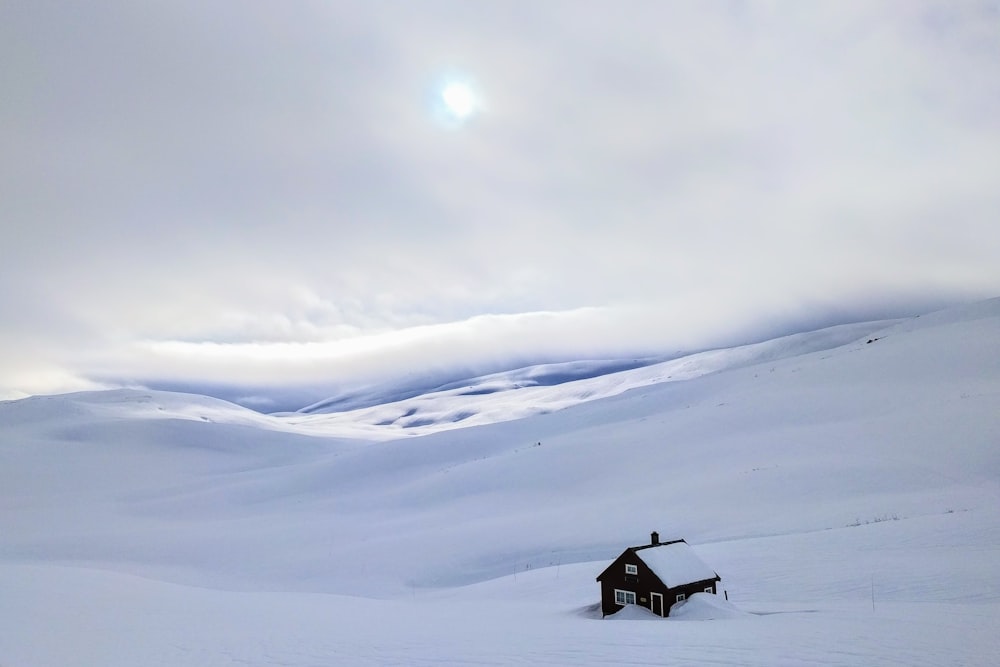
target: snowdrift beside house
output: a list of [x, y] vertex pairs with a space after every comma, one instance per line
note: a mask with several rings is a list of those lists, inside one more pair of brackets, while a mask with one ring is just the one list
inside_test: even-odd
[[683, 601], [675, 604], [671, 607], [669, 619], [674, 620], [720, 620], [746, 617], [750, 614], [739, 609], [721, 595], [716, 595], [708, 593], [697, 593]]

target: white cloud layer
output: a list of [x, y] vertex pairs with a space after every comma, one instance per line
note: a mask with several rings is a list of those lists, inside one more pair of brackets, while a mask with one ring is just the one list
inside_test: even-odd
[[[130, 3], [16, 3], [0, 7], [0, 214], [4, 229], [0, 252], [0, 395], [56, 391], [119, 382], [326, 384], [500, 357], [602, 356], [697, 347], [844, 316], [889, 314], [1000, 294], [1000, 11], [996, 2], [553, 2]], [[452, 79], [469, 83], [479, 97], [478, 112], [460, 124], [441, 120], [439, 94]]]

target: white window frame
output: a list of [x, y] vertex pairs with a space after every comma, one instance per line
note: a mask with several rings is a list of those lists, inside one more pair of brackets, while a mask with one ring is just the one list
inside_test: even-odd
[[687, 595], [683, 594], [678, 594], [677, 593], [675, 602], [681, 602], [685, 600]]
[[615, 589], [615, 603], [619, 605], [636, 604], [636, 596], [635, 592], [619, 589]]
[[638, 569], [637, 565], [633, 564], [625, 563], [625, 575], [638, 575]]
[[714, 587], [706, 587], [704, 590], [705, 593], [714, 593]]

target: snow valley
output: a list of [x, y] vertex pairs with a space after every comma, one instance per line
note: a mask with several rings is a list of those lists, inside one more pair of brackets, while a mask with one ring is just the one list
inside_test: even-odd
[[[37, 397], [0, 404], [0, 666], [46, 665], [721, 664], [748, 665], [993, 665], [1000, 650], [1000, 298], [905, 320], [849, 325], [602, 374], [575, 369], [582, 379], [551, 384], [537, 379], [568, 369], [536, 368], [484, 377], [423, 395], [267, 416], [203, 395], [129, 390]], [[654, 529], [666, 538], [683, 537], [720, 575], [732, 607], [704, 605], [672, 619], [613, 623], [599, 619], [596, 577], [625, 546], [641, 543]]]

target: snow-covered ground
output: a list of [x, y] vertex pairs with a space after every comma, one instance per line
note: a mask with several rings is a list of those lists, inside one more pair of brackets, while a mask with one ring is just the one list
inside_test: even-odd
[[[0, 404], [0, 665], [389, 665], [472, 664], [995, 665], [1000, 657], [1000, 299], [908, 320], [844, 327], [553, 386], [493, 386], [500, 378], [348, 413], [266, 416], [206, 397], [130, 390], [33, 398]], [[666, 538], [684, 537], [719, 574], [730, 601], [692, 598], [672, 619], [603, 620], [593, 611], [600, 594], [594, 578], [624, 546], [644, 543], [653, 529]], [[419, 422], [400, 417], [415, 407]]]

